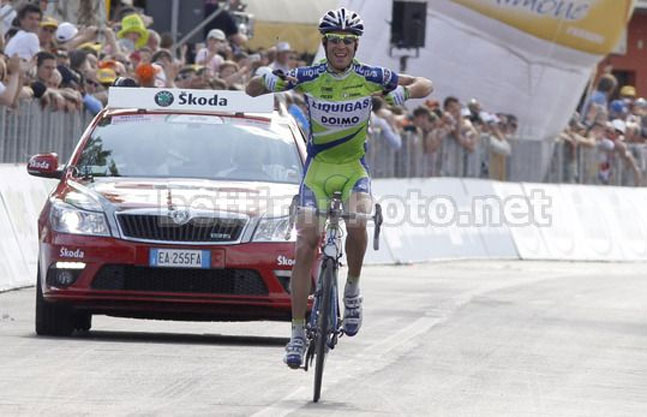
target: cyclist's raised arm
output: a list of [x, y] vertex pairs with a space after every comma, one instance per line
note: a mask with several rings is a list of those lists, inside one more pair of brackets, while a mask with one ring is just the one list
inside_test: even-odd
[[298, 84], [298, 80], [295, 76], [297, 70], [293, 70], [286, 74], [281, 71], [271, 71], [269, 68], [260, 75], [252, 78], [248, 83], [246, 87], [246, 93], [253, 97], [268, 93], [286, 91], [292, 89]]
[[398, 85], [404, 86], [408, 91], [408, 98], [423, 98], [427, 96], [433, 92], [433, 86], [432, 82], [428, 79], [423, 77], [414, 77], [409, 75], [403, 74], [399, 74]]
[[404, 74], [400, 74], [396, 76], [397, 80], [397, 85], [394, 86], [395, 82], [388, 83], [384, 91], [386, 92], [384, 97], [387, 103], [391, 105], [400, 106], [404, 104], [407, 99], [414, 98], [423, 98], [430, 94], [433, 90], [432, 82], [426, 78], [422, 77], [415, 77]]

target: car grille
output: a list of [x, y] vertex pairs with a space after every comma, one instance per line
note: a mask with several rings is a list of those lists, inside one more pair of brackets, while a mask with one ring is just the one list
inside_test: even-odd
[[129, 238], [156, 241], [191, 242], [230, 242], [238, 240], [245, 224], [246, 219], [237, 219], [196, 217], [181, 225], [174, 223], [169, 216], [161, 215], [134, 214], [118, 214], [118, 220], [124, 237]]
[[92, 283], [92, 288], [99, 290], [116, 290], [156, 292], [196, 293], [205, 294], [258, 295], [268, 295], [268, 290], [258, 271], [241, 269], [200, 269], [178, 268], [158, 268], [124, 265], [105, 265], [99, 270]]

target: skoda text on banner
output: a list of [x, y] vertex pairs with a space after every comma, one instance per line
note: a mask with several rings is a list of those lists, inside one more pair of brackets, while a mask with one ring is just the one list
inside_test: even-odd
[[114, 108], [133, 108], [171, 110], [210, 111], [228, 113], [244, 112], [249, 113], [269, 113], [273, 112], [274, 98], [270, 95], [264, 95], [257, 97], [250, 97], [245, 92], [228, 90], [206, 90], [172, 89], [135, 88], [119, 87], [110, 87], [108, 106]]

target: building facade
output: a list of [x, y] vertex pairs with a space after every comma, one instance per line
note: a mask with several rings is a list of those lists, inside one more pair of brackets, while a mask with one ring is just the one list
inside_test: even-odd
[[636, 87], [638, 97], [647, 97], [647, 0], [638, 0], [636, 8], [628, 26], [627, 33], [616, 52], [609, 55], [599, 63], [599, 75], [610, 65], [613, 69], [613, 74], [618, 78], [619, 86], [628, 85], [632, 85]]

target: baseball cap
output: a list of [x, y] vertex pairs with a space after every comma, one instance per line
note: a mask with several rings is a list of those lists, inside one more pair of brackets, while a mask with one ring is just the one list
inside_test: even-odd
[[623, 120], [619, 119], [614, 119], [611, 123], [611, 124], [613, 128], [614, 129], [621, 132], [623, 134], [625, 134], [626, 130], [626, 124]]
[[50, 16], [44, 16], [41, 21], [40, 23], [40, 27], [51, 27], [58, 28], [59, 24], [58, 20]]
[[77, 27], [73, 24], [69, 22], [62, 22], [58, 27], [56, 31], [55, 36], [56, 40], [63, 43], [67, 42], [76, 36], [78, 32]]
[[117, 77], [116, 73], [113, 69], [109, 68], [101, 68], [97, 70], [97, 79], [100, 83], [105, 84], [113, 84]]
[[78, 49], [86, 49], [86, 50], [95, 52], [97, 54], [102, 51], [103, 45], [99, 42], [87, 42], [78, 46]]
[[288, 52], [292, 50], [289, 43], [287, 42], [279, 42], [276, 47], [277, 52]]
[[636, 100], [634, 104], [636, 107], [647, 108], [647, 101], [646, 99], [641, 97]]
[[626, 113], [628, 110], [623, 100], [613, 100], [610, 104], [609, 108], [612, 113]]
[[628, 85], [626, 85], [621, 88], [620, 93], [621, 96], [634, 97], [636, 96], [636, 90], [634, 86]]
[[208, 32], [207, 39], [208, 39], [212, 38], [218, 40], [223, 41], [227, 40], [225, 34], [222, 30], [218, 29], [212, 29]]

